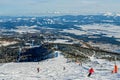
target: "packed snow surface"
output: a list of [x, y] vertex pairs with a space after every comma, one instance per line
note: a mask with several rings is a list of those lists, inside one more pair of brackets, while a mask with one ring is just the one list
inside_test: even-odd
[[[93, 57], [92, 56], [91, 62], [84, 63], [81, 65], [78, 64], [74, 62], [67, 62], [67, 59], [65, 58], [61, 55], [58, 56], [58, 57], [46, 60], [38, 63], [38, 62], [19, 63], [8, 63], [0, 64], [0, 80], [120, 80], [120, 72], [116, 73], [117, 74], [112, 74], [111, 71], [113, 70], [114, 62], [110, 62], [105, 60], [97, 59], [96, 59]], [[88, 69], [90, 68], [93, 67], [95, 71], [95, 72], [91, 77], [87, 77], [88, 73]], [[39, 66], [40, 71], [38, 72], [37, 73], [37, 69]], [[117, 64], [119, 64], [118, 67], [120, 67], [120, 65], [118, 61]]]

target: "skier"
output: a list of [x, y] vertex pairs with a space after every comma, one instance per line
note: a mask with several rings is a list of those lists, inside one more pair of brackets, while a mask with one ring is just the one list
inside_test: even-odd
[[39, 71], [39, 66], [37, 69], [38, 74], [40, 70]]
[[63, 71], [64, 70], [67, 68], [63, 67]]
[[114, 67], [114, 71], [113, 69], [112, 73], [117, 73], [118, 71], [118, 67], [115, 63]]
[[116, 74], [118, 71], [118, 67], [115, 63], [114, 70]]
[[90, 68], [89, 71], [88, 77], [92, 76], [90, 75], [94, 73], [94, 69], [92, 68]]

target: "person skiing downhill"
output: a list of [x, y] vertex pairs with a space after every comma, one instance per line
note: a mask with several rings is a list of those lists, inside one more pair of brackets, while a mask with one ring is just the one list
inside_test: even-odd
[[90, 75], [94, 73], [94, 69], [92, 68], [90, 68], [89, 71], [88, 77], [92, 76]]
[[38, 66], [37, 70], [38, 74], [40, 70]]
[[64, 65], [63, 70], [65, 70], [66, 69]]
[[114, 70], [116, 74], [118, 71], [118, 67], [115, 63]]
[[118, 73], [118, 67], [115, 63], [114, 68], [114, 70], [112, 70], [112, 73]]

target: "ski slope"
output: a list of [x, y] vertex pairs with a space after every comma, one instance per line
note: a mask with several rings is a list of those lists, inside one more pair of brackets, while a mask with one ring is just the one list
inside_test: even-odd
[[[114, 64], [114, 62], [110, 62], [105, 60], [100, 59], [96, 59], [92, 58], [92, 61], [87, 63], [83, 63], [82, 66], [75, 63], [76, 62], [71, 62], [67, 63], [67, 59], [66, 59], [61, 55], [58, 56], [58, 57], [46, 60], [38, 63], [38, 62], [19, 63], [8, 63], [0, 64], [0, 80], [120, 80], [120, 72], [116, 73], [117, 74], [112, 74], [111, 72], [113, 68]], [[95, 71], [95, 72], [91, 77], [87, 77], [88, 73], [88, 69], [90, 68], [93, 67]], [[40, 68], [40, 72], [38, 74], [37, 70], [38, 66]], [[118, 65], [119, 63], [118, 67], [120, 67], [120, 62], [117, 62]], [[65, 70], [64, 68], [65, 66]]]

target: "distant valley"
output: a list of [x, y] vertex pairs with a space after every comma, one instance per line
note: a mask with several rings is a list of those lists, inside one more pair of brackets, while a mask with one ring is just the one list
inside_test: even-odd
[[[64, 16], [56, 16], [48, 17], [50, 16], [40, 17], [10, 17], [8, 16], [0, 17], [0, 42], [1, 50], [3, 48], [1, 47], [5, 47], [9, 46], [18, 48], [14, 51], [16, 52], [16, 50], [19, 50], [19, 46], [22, 47], [28, 47], [33, 46], [32, 40], [34, 43], [34, 45], [40, 45], [48, 43], [51, 44], [68, 44], [66, 45], [76, 44], [80, 46], [81, 47], [90, 49], [101, 50], [110, 52], [114, 52], [119, 54], [120, 48], [120, 25], [120, 16], [96, 15], [80, 15], [76, 16], [70, 15], [66, 15]], [[1, 53], [3, 53], [4, 50], [2, 50], [0, 52]]]

